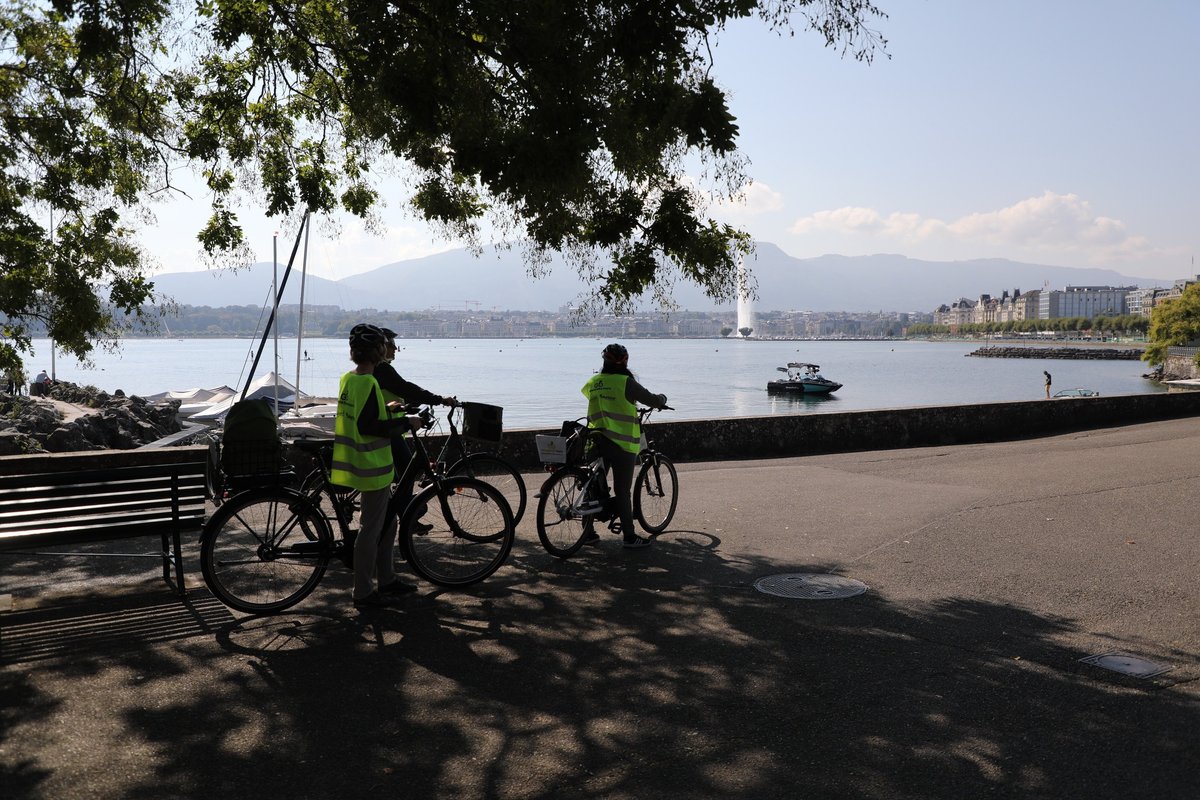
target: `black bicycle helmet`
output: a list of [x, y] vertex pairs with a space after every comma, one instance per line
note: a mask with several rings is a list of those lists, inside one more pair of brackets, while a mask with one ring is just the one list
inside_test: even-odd
[[606, 346], [602, 352], [603, 360], [622, 365], [628, 363], [628, 350], [623, 346], [617, 343], [613, 343]]
[[354, 349], [363, 349], [383, 346], [386, 341], [386, 336], [383, 330], [373, 324], [358, 324], [351, 329], [349, 337], [349, 346]]
[[397, 336], [396, 332], [386, 327], [382, 327], [381, 330], [387, 340], [394, 340]]

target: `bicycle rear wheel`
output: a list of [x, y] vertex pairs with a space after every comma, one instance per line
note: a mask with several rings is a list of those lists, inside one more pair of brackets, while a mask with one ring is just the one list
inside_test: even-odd
[[643, 529], [652, 534], [661, 533], [671, 521], [676, 510], [678, 497], [677, 471], [670, 459], [658, 453], [648, 453], [635, 482], [633, 497], [633, 511]]
[[490, 453], [470, 453], [449, 468], [448, 475], [466, 475], [483, 480], [498, 489], [509, 503], [515, 527], [520, 522], [526, 509], [527, 493], [525, 484], [519, 471], [501, 457]]
[[566, 558], [578, 551], [587, 535], [594, 530], [594, 515], [581, 515], [578, 510], [584, 499], [584, 492], [591, 473], [581, 468], [565, 467], [556, 471], [544, 484], [538, 504], [536, 522], [539, 539], [548, 552], [559, 558]]
[[288, 489], [268, 488], [240, 493], [223, 503], [206, 525], [201, 537], [201, 566], [205, 582], [216, 597], [230, 607], [252, 614], [272, 614], [293, 606], [309, 594], [321, 580], [333, 550], [332, 535], [325, 519], [304, 496]]
[[[401, 553], [415, 572], [425, 579], [442, 586], [463, 586], [481, 581], [496, 571], [508, 556], [516, 535], [508, 502], [496, 488], [481, 480], [464, 476], [453, 476], [438, 480], [420, 492], [409, 504], [400, 521], [402, 541]], [[417, 527], [418, 522], [431, 527], [427, 530]]]

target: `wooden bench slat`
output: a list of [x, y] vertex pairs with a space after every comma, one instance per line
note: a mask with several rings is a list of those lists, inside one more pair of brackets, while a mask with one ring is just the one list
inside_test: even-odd
[[85, 514], [77, 513], [61, 515], [49, 520], [39, 517], [0, 522], [0, 549], [8, 541], [24, 536], [41, 535], [51, 535], [55, 531], [69, 531], [91, 527], [98, 529], [118, 529], [123, 525], [130, 528], [147, 526], [153, 524], [170, 526], [177, 520], [184, 522], [205, 517], [206, 508], [201, 505], [180, 506], [178, 517], [173, 516], [169, 510], [147, 508], [131, 509], [128, 513], [116, 514]]
[[110, 496], [86, 495], [65, 496], [51, 500], [43, 498], [6, 498], [0, 502], [0, 530], [11, 521], [35, 519], [51, 514], [58, 515], [94, 515], [117, 514], [142, 508], [170, 507], [175, 500], [181, 505], [203, 505], [206, 499], [202, 491], [174, 494], [167, 490], [151, 493], [117, 493]]

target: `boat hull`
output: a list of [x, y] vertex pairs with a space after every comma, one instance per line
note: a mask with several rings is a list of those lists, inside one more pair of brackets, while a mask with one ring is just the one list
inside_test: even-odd
[[842, 384], [834, 382], [788, 381], [769, 381], [767, 387], [768, 393], [794, 394], [827, 394], [841, 388]]

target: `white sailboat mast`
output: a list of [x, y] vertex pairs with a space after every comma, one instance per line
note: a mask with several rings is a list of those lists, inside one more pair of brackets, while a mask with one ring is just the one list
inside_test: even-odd
[[305, 232], [304, 249], [302, 259], [302, 267], [299, 302], [296, 361], [295, 394], [292, 409], [294, 414], [299, 407], [300, 403], [301, 369], [301, 360], [304, 326], [305, 292], [308, 246], [310, 226], [306, 225]]

